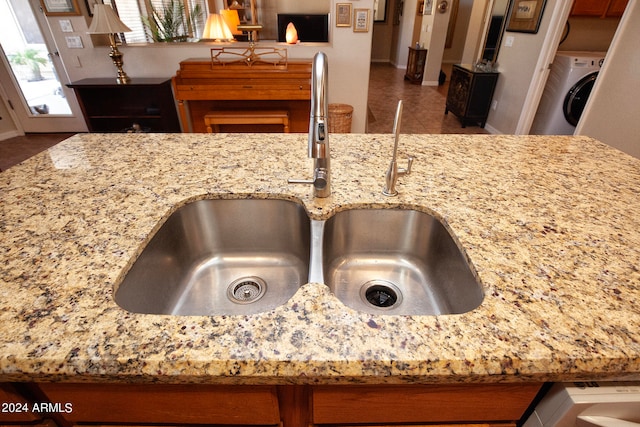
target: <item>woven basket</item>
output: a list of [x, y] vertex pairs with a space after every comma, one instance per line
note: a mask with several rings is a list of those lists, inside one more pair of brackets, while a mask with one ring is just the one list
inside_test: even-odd
[[329, 116], [329, 133], [351, 133], [353, 106], [346, 104], [329, 104], [328, 108]]

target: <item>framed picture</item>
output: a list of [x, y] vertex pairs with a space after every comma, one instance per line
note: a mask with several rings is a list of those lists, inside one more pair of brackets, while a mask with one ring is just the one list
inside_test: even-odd
[[537, 33], [539, 28], [546, 0], [513, 0], [507, 25], [506, 31], [512, 32]]
[[351, 27], [352, 23], [352, 3], [336, 3], [336, 27]]
[[354, 25], [353, 32], [369, 32], [369, 9], [354, 9]]
[[76, 0], [40, 0], [45, 15], [50, 16], [56, 16], [81, 15], [81, 13]]

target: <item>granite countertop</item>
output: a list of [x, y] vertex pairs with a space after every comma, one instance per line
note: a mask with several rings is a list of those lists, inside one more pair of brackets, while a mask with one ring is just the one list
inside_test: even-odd
[[[402, 135], [400, 145], [400, 159], [411, 153], [415, 158], [413, 173], [398, 180], [399, 197], [386, 198], [381, 193], [392, 147], [391, 135], [332, 135], [333, 195], [328, 199], [313, 199], [310, 187], [287, 184], [287, 179], [309, 176], [312, 161], [306, 158], [306, 135], [198, 134], [82, 134], [73, 137], [0, 175], [0, 381], [85, 381], [255, 384], [314, 383], [435, 383], [604, 379], [640, 379], [640, 161], [586, 137], [451, 135]], [[313, 219], [324, 219], [345, 208], [392, 205], [434, 212], [455, 234], [478, 274], [486, 296], [480, 307], [466, 314], [435, 316], [391, 316], [362, 314], [342, 305], [323, 284], [305, 284], [286, 304], [266, 313], [249, 316], [170, 316], [131, 314], [116, 305], [112, 296], [123, 272], [161, 222], [179, 206], [196, 199], [250, 196], [292, 199], [303, 204]]]

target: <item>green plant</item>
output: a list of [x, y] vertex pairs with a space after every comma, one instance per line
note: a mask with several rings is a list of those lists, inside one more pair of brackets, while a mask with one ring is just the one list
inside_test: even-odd
[[188, 37], [193, 37], [195, 32], [194, 22], [201, 18], [203, 13], [200, 5], [196, 5], [190, 13], [186, 8], [182, 0], [171, 0], [167, 3], [163, 3], [163, 7], [160, 11], [152, 6], [152, 11], [151, 15], [147, 17], [143, 17], [143, 22], [148, 29], [154, 41], [159, 42], [163, 42], [186, 41]]
[[44, 78], [41, 73], [41, 66], [49, 63], [46, 59], [40, 56], [40, 51], [30, 48], [17, 53], [7, 55], [9, 56], [9, 60], [12, 64], [26, 66], [30, 69], [32, 75], [28, 76], [28, 81], [36, 81], [43, 80]]

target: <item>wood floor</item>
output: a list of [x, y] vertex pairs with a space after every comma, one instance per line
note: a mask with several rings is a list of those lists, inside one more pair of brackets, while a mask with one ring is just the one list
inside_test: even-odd
[[[391, 133], [398, 100], [403, 100], [404, 107], [401, 128], [401, 133], [420, 133], [439, 134], [462, 133], [488, 133], [483, 129], [476, 126], [462, 127], [459, 120], [452, 114], [444, 115], [448, 83], [438, 87], [415, 85], [404, 80], [404, 70], [396, 68], [389, 64], [375, 64], [371, 65], [368, 107], [368, 133]], [[31, 134], [0, 141], [0, 170], [5, 170], [73, 135], [69, 133], [57, 133], [55, 134]]]

